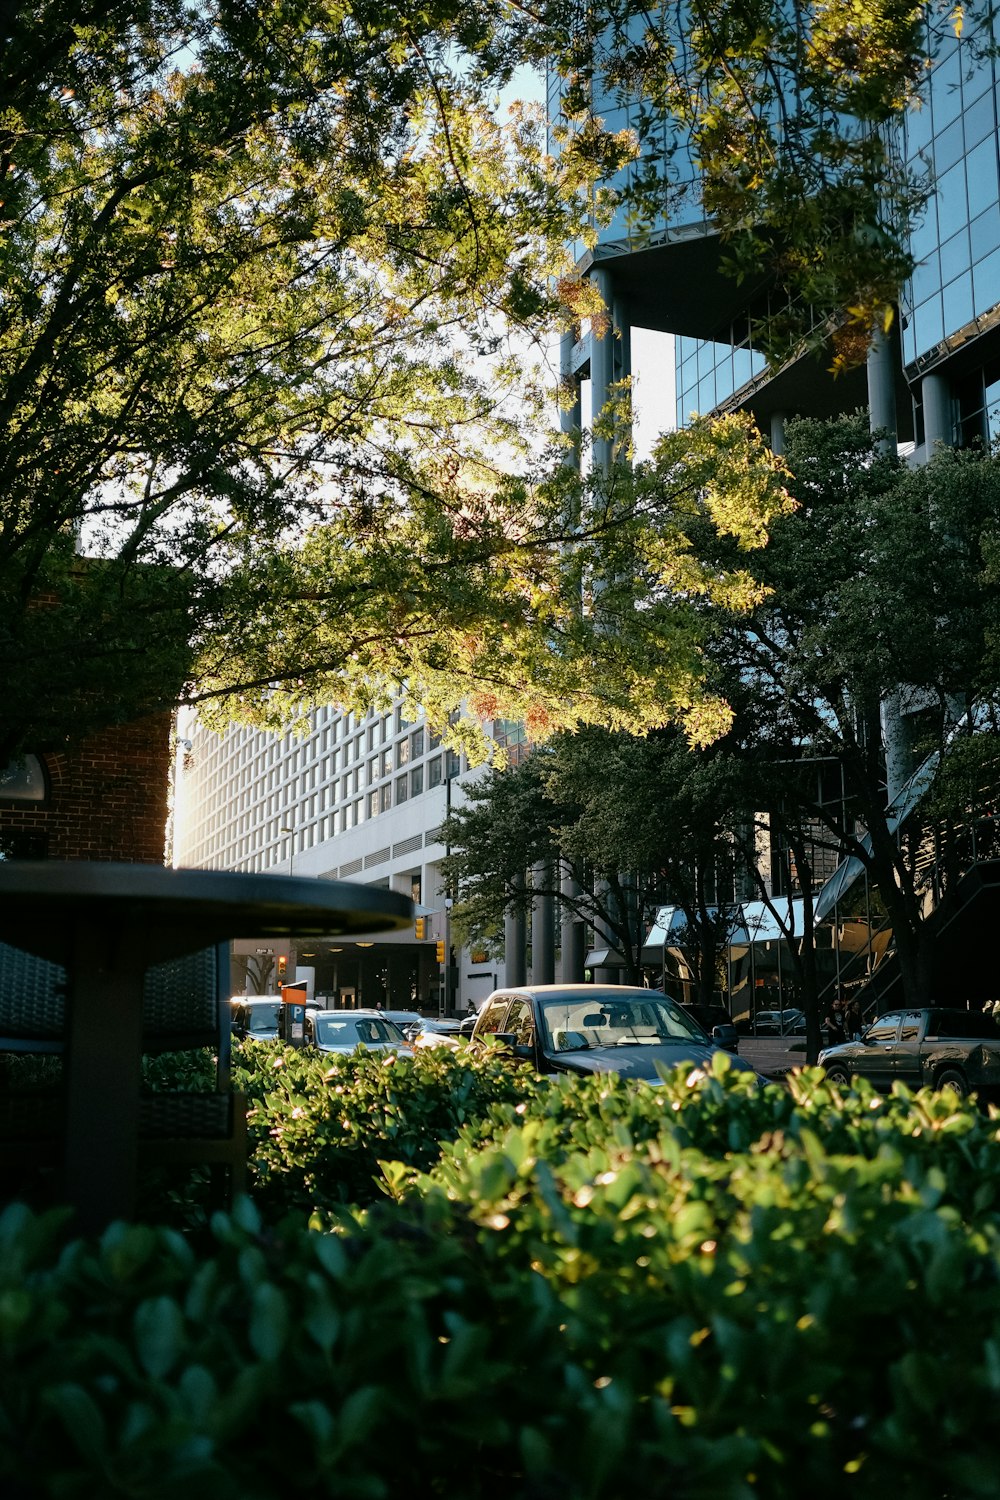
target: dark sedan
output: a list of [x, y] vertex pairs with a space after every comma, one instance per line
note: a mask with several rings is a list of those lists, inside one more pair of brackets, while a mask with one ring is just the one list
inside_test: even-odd
[[234, 1034], [241, 1039], [252, 1038], [256, 1040], [277, 1038], [279, 1030], [279, 1016], [282, 1002], [276, 997], [263, 997], [261, 998], [237, 999], [232, 1000], [232, 1029]]
[[[534, 1065], [540, 1073], [612, 1073], [656, 1084], [660, 1081], [658, 1067], [669, 1070], [685, 1065], [707, 1068], [714, 1054], [724, 1050], [721, 1038], [709, 1036], [692, 1016], [661, 992], [625, 986], [571, 984], [511, 987], [493, 993], [480, 1011], [473, 1033], [473, 1046], [493, 1038], [503, 1042], [516, 1057]], [[750, 1063], [726, 1051], [733, 1068], [753, 1072]]]
[[830, 1080], [845, 1083], [860, 1077], [867, 1078], [875, 1088], [886, 1092], [896, 1081], [912, 1088], [950, 1086], [962, 1096], [974, 1091], [984, 1095], [995, 1095], [1000, 1089], [1000, 1029], [991, 1018], [945, 1006], [888, 1012], [875, 1020], [863, 1033], [860, 1039], [824, 1049], [818, 1057]]

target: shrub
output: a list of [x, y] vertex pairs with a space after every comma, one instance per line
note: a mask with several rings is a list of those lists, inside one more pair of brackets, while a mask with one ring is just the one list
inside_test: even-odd
[[[891, 1485], [913, 1500], [978, 1500], [996, 1493], [995, 1409], [1000, 1388], [999, 1124], [946, 1093], [880, 1099], [864, 1089], [841, 1096], [816, 1069], [794, 1077], [789, 1089], [757, 1089], [721, 1064], [697, 1084], [677, 1075], [656, 1091], [608, 1079], [514, 1080], [508, 1097], [488, 1067], [467, 1085], [484, 1093], [427, 1171], [404, 1158], [382, 1170], [395, 1198], [325, 1212], [336, 1232], [268, 1226], [251, 1204], [214, 1221], [206, 1255], [171, 1230], [115, 1226], [97, 1244], [63, 1243], [61, 1224], [12, 1207], [0, 1220], [0, 1486], [23, 1496], [186, 1495], [261, 1500], [287, 1495], [383, 1497], [413, 1490], [487, 1500], [614, 1500], [643, 1491], [691, 1500], [879, 1499]], [[352, 1111], [364, 1094], [415, 1111], [422, 1067], [390, 1068], [382, 1091], [359, 1059], [344, 1086]], [[444, 1056], [429, 1068], [425, 1120], [446, 1116], [446, 1083], [461, 1089], [468, 1069]], [[375, 1125], [416, 1152], [422, 1132], [385, 1111]], [[292, 1172], [306, 1182], [305, 1144], [293, 1135]]]
[[457, 1055], [445, 1049], [424, 1049], [412, 1055], [388, 1056], [359, 1050], [349, 1054], [329, 1054], [249, 1041], [240, 1050], [235, 1071], [236, 1085], [247, 1093], [252, 1197], [271, 1222], [289, 1212], [308, 1215], [315, 1210], [348, 1203], [367, 1204], [381, 1195], [383, 1159], [423, 1171], [437, 1159], [443, 1143], [451, 1141], [466, 1122], [483, 1120], [492, 1104], [513, 1104], [534, 1092], [541, 1084], [531, 1072], [513, 1069], [499, 1056]]

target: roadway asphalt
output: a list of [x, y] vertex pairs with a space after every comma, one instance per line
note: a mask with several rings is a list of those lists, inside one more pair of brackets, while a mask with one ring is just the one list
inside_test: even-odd
[[740, 1036], [739, 1055], [751, 1063], [758, 1072], [768, 1078], [781, 1079], [794, 1068], [805, 1065], [804, 1038], [763, 1038]]

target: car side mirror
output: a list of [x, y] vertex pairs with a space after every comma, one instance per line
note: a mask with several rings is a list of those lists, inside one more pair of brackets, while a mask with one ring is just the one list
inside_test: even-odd
[[723, 1024], [712, 1027], [711, 1037], [717, 1044], [725, 1049], [734, 1050], [738, 1044], [739, 1036], [735, 1026], [728, 1024]]
[[496, 1033], [495, 1040], [509, 1050], [515, 1057], [527, 1059], [534, 1057], [534, 1049], [533, 1045], [520, 1043], [517, 1033]]

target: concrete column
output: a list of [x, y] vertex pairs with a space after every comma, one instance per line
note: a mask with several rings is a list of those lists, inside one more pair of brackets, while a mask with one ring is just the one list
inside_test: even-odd
[[[594, 968], [593, 977], [595, 982], [609, 984], [619, 982], [620, 974], [616, 968], [602, 966]], [[610, 948], [614, 946], [614, 939], [598, 922], [594, 929], [594, 949]], [[609, 890], [605, 882], [601, 882], [601, 897], [606, 907], [610, 904]]]
[[[613, 357], [616, 382], [630, 381], [632, 372], [630, 315], [627, 304], [621, 297], [615, 296], [612, 307], [615, 340]], [[615, 442], [615, 456], [621, 460], [631, 456], [632, 444], [631, 395], [629, 396], [629, 418], [620, 423]]]
[[921, 384], [926, 449], [928, 457], [932, 456], [937, 445], [952, 447], [955, 442], [955, 429], [951, 388], [945, 376], [931, 373], [925, 376]]
[[[615, 378], [615, 339], [613, 323], [614, 296], [611, 273], [605, 269], [597, 268], [592, 273], [592, 278], [601, 295], [607, 314], [607, 324], [603, 333], [599, 338], [591, 331], [591, 355], [590, 359], [592, 420], [596, 420], [611, 397], [612, 386]], [[595, 436], [593, 440], [593, 461], [595, 469], [610, 470], [614, 454], [614, 444], [611, 438]]]
[[776, 412], [771, 415], [770, 426], [770, 446], [773, 453], [780, 456], [785, 452], [785, 428], [786, 414], [782, 412]]
[[895, 392], [895, 351], [893, 342], [880, 326], [875, 332], [869, 351], [867, 362], [870, 431], [885, 430], [878, 444], [883, 453], [896, 453], [898, 433]]
[[[586, 927], [568, 905], [563, 905], [561, 925], [561, 978], [563, 983], [580, 983], [584, 981], [586, 949]], [[564, 877], [561, 886], [563, 896], [571, 900], [579, 895], [579, 885], [570, 877]]]
[[887, 782], [887, 802], [891, 803], [901, 790], [913, 769], [912, 744], [909, 719], [902, 713], [902, 692], [897, 688], [883, 698], [881, 708], [883, 741], [885, 746]]
[[505, 916], [504, 947], [505, 981], [506, 985], [524, 985], [527, 981], [526, 954], [526, 922], [523, 910], [509, 910]]
[[[567, 329], [562, 333], [560, 345], [560, 379], [563, 389], [559, 412], [560, 428], [563, 433], [574, 439], [572, 450], [567, 453], [567, 462], [571, 462], [578, 470], [580, 461], [580, 436], [582, 421], [580, 383], [573, 369], [573, 352], [578, 337], [574, 329]], [[567, 389], [573, 389], [574, 397], [571, 405], [564, 405]]]
[[533, 882], [543, 893], [535, 896], [532, 908], [531, 944], [532, 954], [532, 984], [552, 984], [555, 978], [554, 923], [553, 897], [544, 892], [549, 883], [549, 871], [545, 862], [533, 866]]

